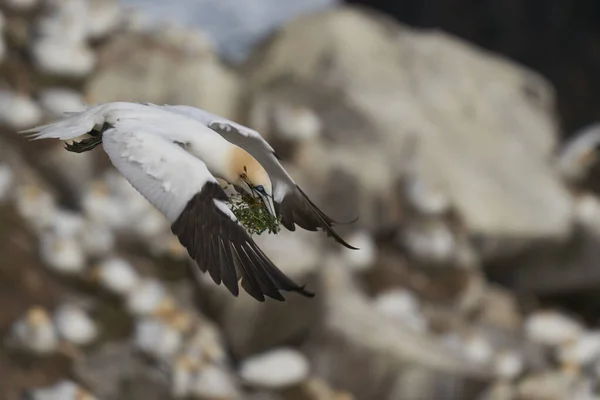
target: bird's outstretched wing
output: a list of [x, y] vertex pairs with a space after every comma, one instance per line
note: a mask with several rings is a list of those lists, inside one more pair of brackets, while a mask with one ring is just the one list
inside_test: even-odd
[[283, 225], [290, 231], [294, 231], [297, 225], [306, 230], [315, 231], [320, 228], [339, 243], [351, 249], [357, 249], [343, 240], [339, 234], [333, 229], [334, 224], [340, 224], [328, 216], [316, 206], [294, 181], [283, 167], [273, 148], [268, 143], [257, 131], [195, 107], [178, 105], [174, 106], [167, 105], [160, 106], [149, 104], [153, 106], [158, 107], [196, 119], [218, 133], [228, 141], [248, 151], [265, 169], [271, 178], [275, 205], [277, 213], [281, 216]]
[[266, 296], [283, 301], [283, 297], [279, 291], [295, 291], [309, 297], [315, 296], [295, 283], [276, 267], [254, 242], [225, 203], [229, 198], [201, 160], [191, 155], [176, 144], [158, 135], [151, 133], [156, 127], [149, 124], [145, 126], [138, 121], [118, 123], [103, 133], [103, 146], [114, 166], [149, 202], [166, 215], [171, 223], [171, 229], [203, 272], [207, 271], [217, 284], [223, 283], [234, 296], [239, 294], [238, 281], [242, 278], [242, 286], [251, 296], [260, 301], [264, 301]]

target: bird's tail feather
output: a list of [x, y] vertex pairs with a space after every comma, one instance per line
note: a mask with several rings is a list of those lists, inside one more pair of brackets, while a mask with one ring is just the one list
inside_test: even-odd
[[30, 140], [53, 138], [63, 140], [71, 140], [92, 131], [95, 126], [102, 125], [105, 119], [104, 106], [100, 105], [88, 108], [84, 111], [78, 112], [68, 112], [64, 118], [54, 122], [47, 124], [20, 131], [19, 134], [27, 135]]

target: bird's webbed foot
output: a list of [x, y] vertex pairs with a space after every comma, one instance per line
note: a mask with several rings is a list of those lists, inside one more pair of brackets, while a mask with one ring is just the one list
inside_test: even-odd
[[98, 135], [93, 137], [81, 140], [80, 142], [73, 141], [72, 144], [65, 143], [65, 150], [76, 153], [81, 153], [92, 150], [97, 146], [102, 143], [102, 135]]

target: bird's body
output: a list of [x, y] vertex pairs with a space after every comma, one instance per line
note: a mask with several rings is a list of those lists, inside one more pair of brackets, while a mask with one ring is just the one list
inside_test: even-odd
[[254, 196], [259, 196], [273, 215], [279, 215], [286, 229], [295, 230], [295, 224], [312, 231], [321, 228], [343, 245], [351, 248], [331, 227], [334, 222], [315, 206], [294, 182], [280, 164], [273, 149], [256, 131], [201, 110], [186, 106], [162, 106], [123, 102], [113, 102], [95, 106], [50, 124], [25, 131], [37, 139], [54, 138], [67, 141], [88, 134], [92, 137], [66, 147], [70, 150], [78, 152], [88, 151], [101, 144], [116, 169], [152, 204], [165, 215], [171, 224], [171, 230], [204, 272], [208, 271], [217, 284], [223, 283], [233, 295], [238, 295], [238, 281], [242, 277], [242, 287], [254, 298], [263, 301], [265, 295], [280, 300], [284, 300], [279, 291], [295, 291], [310, 297], [314, 296], [282, 273], [259, 248], [248, 234], [227, 205], [228, 196], [215, 178], [220, 178]]

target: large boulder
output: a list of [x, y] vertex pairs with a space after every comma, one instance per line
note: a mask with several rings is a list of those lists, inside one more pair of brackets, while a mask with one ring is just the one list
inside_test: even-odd
[[87, 103], [93, 103], [115, 101], [128, 101], [151, 102], [161, 104], [184, 104], [202, 108], [226, 117], [235, 118], [238, 106], [240, 87], [239, 80], [235, 73], [220, 62], [201, 33], [172, 27], [159, 30], [152, 35], [133, 32], [120, 34], [112, 39], [99, 51], [97, 72], [87, 82], [85, 92]]
[[172, 0], [168, 3], [143, 0], [122, 0], [123, 4], [137, 6], [144, 10], [146, 20], [149, 24], [168, 19], [174, 21], [203, 30], [215, 45], [220, 55], [229, 62], [237, 63], [244, 61], [256, 43], [296, 16], [332, 7], [339, 4], [342, 0], [297, 0], [291, 1], [269, 0], [246, 0], [241, 2], [237, 0]]
[[[395, 201], [399, 176], [408, 171], [446, 194], [471, 234], [493, 242], [511, 237], [523, 242], [541, 239], [561, 239], [569, 232], [572, 218], [571, 197], [547, 161], [556, 144], [557, 126], [554, 120], [554, 93], [549, 84], [538, 74], [438, 31], [420, 31], [406, 28], [380, 16], [350, 7], [341, 8], [300, 18], [287, 25], [259, 50], [247, 64], [246, 71], [252, 95], [252, 105], [247, 118], [283, 148], [294, 147], [289, 153], [312, 184], [307, 191], [327, 186], [328, 172], [339, 168], [359, 181], [360, 192], [347, 192], [345, 197], [359, 199], [360, 223], [373, 228], [387, 218], [388, 222], [400, 218]], [[314, 128], [310, 135], [298, 134], [295, 141], [281, 131], [282, 127], [301, 121]], [[317, 197], [317, 202], [328, 197], [326, 188]], [[320, 124], [308, 124], [309, 112]]]
[[492, 376], [491, 366], [487, 363], [477, 364], [469, 362], [462, 354], [453, 352], [431, 333], [411, 328], [408, 324], [396, 323], [384, 314], [357, 289], [349, 271], [333, 259], [324, 264], [319, 293], [323, 301], [322, 324], [315, 328], [303, 347], [315, 367], [315, 373], [335, 386], [351, 392], [359, 399], [423, 399], [444, 398], [444, 394], [453, 387], [461, 388], [455, 395], [459, 398], [471, 398], [473, 390], [480, 390], [482, 385]]

